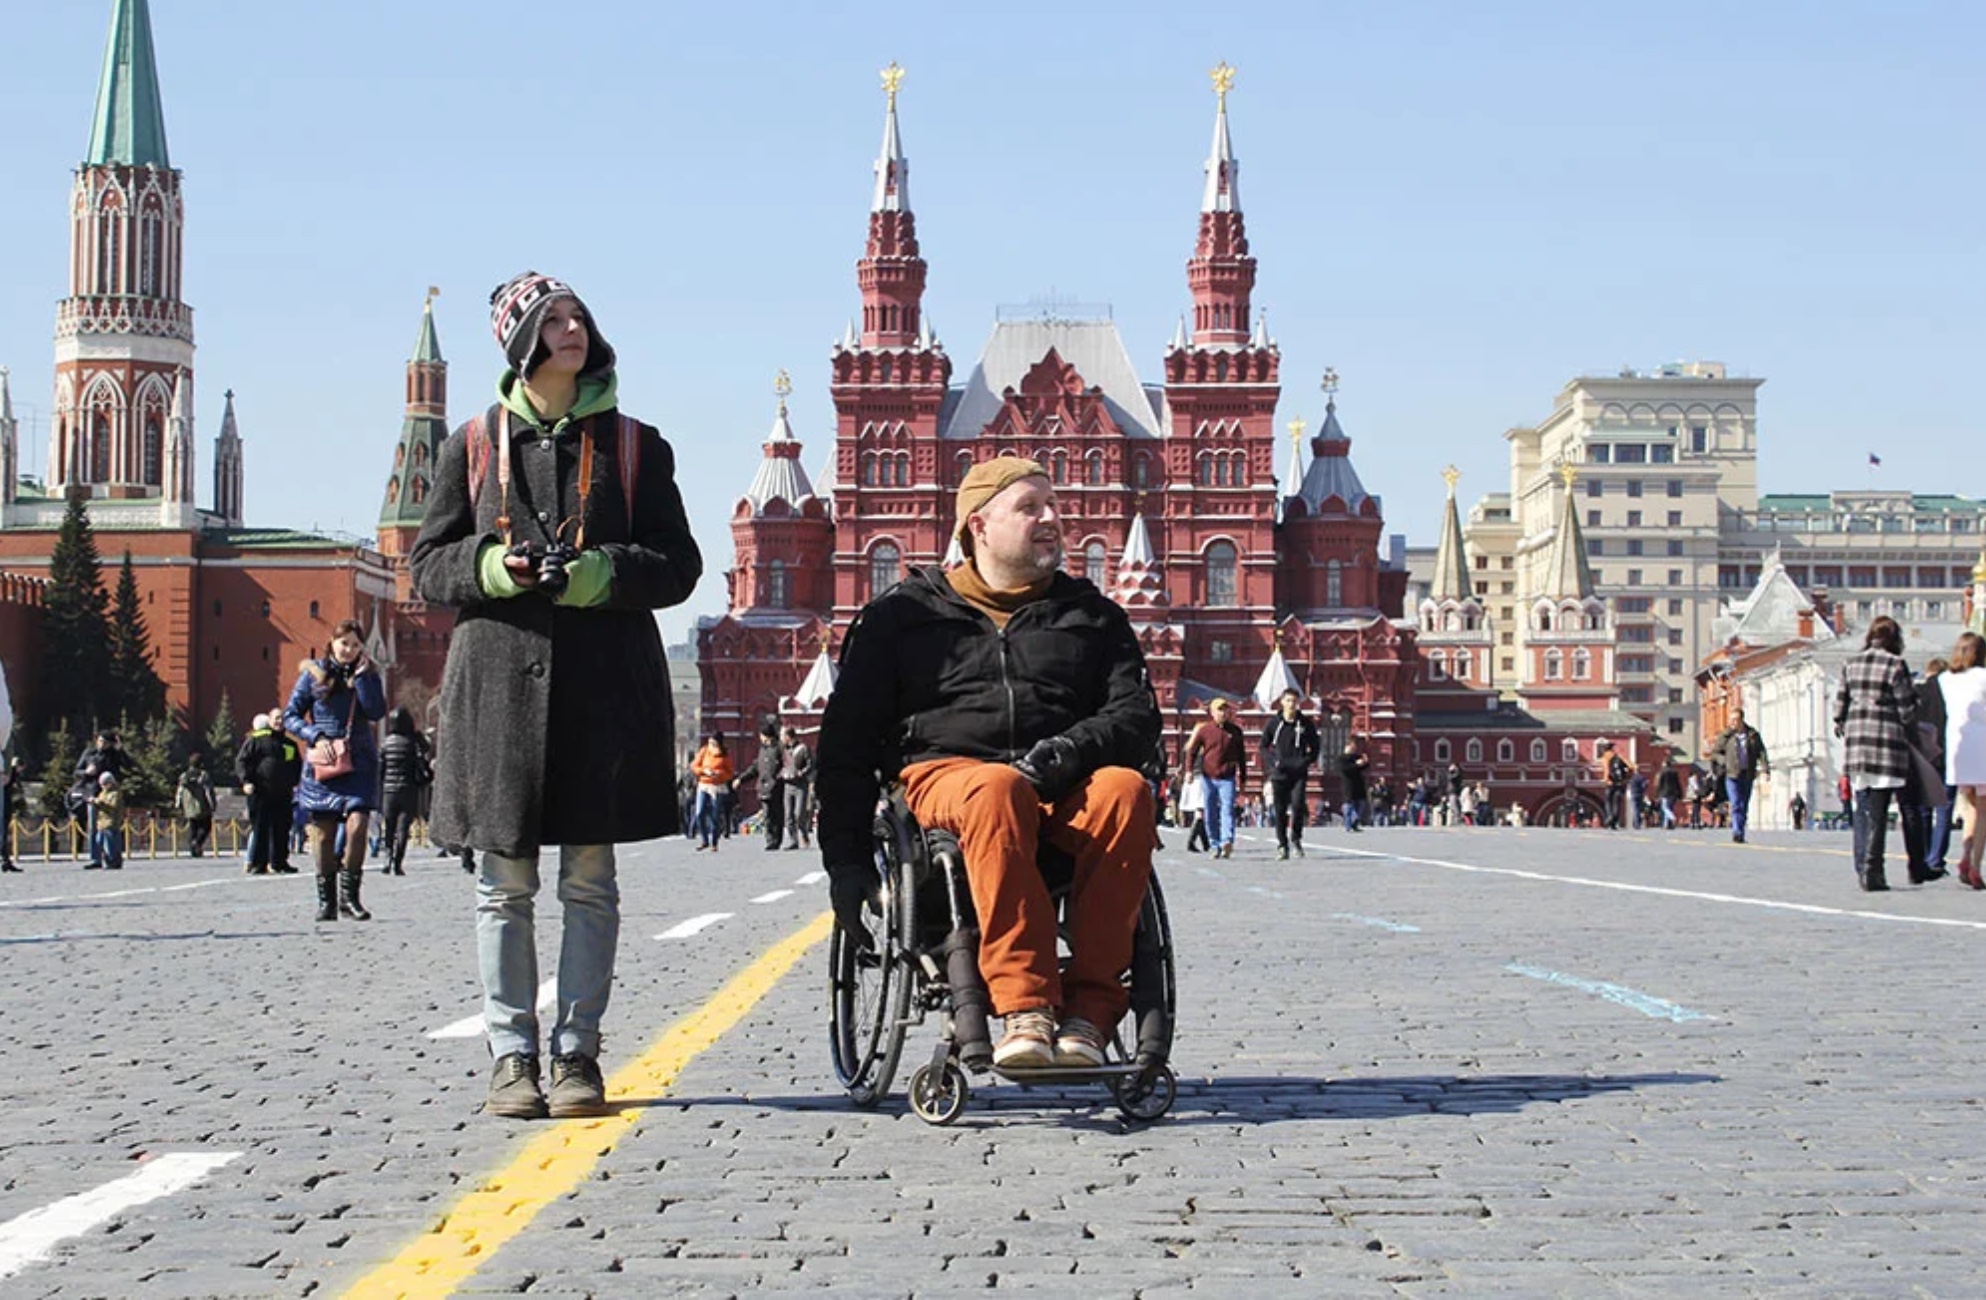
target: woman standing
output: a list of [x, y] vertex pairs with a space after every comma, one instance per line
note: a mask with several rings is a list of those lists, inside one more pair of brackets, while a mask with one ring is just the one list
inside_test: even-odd
[[372, 919], [360, 900], [360, 883], [370, 814], [377, 807], [378, 753], [372, 726], [385, 712], [383, 688], [377, 670], [364, 655], [362, 627], [348, 619], [335, 627], [328, 655], [303, 662], [284, 714], [287, 731], [305, 746], [303, 779], [298, 791], [298, 808], [308, 819], [317, 872], [318, 920]]
[[1936, 678], [1945, 712], [1944, 752], [1947, 782], [1956, 788], [1957, 805], [1965, 824], [1958, 872], [1962, 882], [1973, 889], [1986, 889], [1981, 872], [1982, 853], [1986, 853], [1986, 829], [1981, 826], [1982, 814], [1986, 814], [1986, 639], [1973, 632], [1962, 633], [1951, 657], [1949, 668]]
[[380, 775], [382, 815], [388, 858], [383, 873], [402, 876], [412, 823], [418, 813], [422, 792], [431, 780], [431, 766], [425, 739], [419, 735], [410, 712], [404, 707], [396, 707], [387, 715], [386, 736], [380, 746]]
[[717, 851], [727, 815], [726, 802], [735, 774], [734, 766], [726, 751], [721, 735], [706, 736], [693, 760], [691, 769], [697, 783], [694, 822], [699, 835], [698, 851]]
[[[488, 1043], [494, 1062], [486, 1111], [507, 1118], [577, 1117], [606, 1111], [599, 1038], [613, 980], [621, 918], [614, 846], [674, 833], [674, 714], [667, 664], [653, 611], [683, 603], [702, 574], [702, 558], [688, 526], [668, 442], [618, 409], [616, 358], [591, 313], [569, 285], [529, 271], [499, 287], [492, 297], [492, 330], [508, 364], [497, 382], [498, 401], [443, 442], [422, 528], [409, 557], [421, 597], [459, 610], [444, 671], [432, 828], [436, 840], [478, 851], [476, 935]], [[559, 847], [557, 895], [563, 909], [553, 1027], [540, 1037], [535, 909], [541, 848]], [[543, 1046], [551, 1052], [549, 1096], [539, 1085], [539, 1058]]]
[[[1835, 732], [1845, 745], [1844, 770], [1856, 793], [1853, 814], [1855, 866], [1862, 890], [1873, 892], [1888, 889], [1884, 867], [1884, 848], [1890, 810], [1904, 787], [1910, 770], [1909, 730], [1917, 717], [1917, 693], [1904, 658], [1901, 629], [1893, 617], [1879, 616], [1869, 626], [1863, 650], [1845, 663], [1834, 711]], [[1914, 883], [1922, 883], [1924, 857], [1919, 821], [1906, 811], [1900, 818]]]

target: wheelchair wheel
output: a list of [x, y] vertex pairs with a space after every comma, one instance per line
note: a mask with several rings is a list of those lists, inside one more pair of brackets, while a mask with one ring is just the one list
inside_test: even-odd
[[1128, 1075], [1112, 1081], [1112, 1091], [1121, 1113], [1128, 1119], [1146, 1121], [1158, 1120], [1169, 1111], [1176, 1100], [1177, 1084], [1175, 1072], [1168, 1065], [1162, 1065], [1147, 1075]]
[[912, 1109], [925, 1122], [939, 1126], [952, 1124], [963, 1114], [971, 1094], [965, 1072], [955, 1061], [947, 1060], [942, 1065], [926, 1064], [914, 1071], [909, 1083], [909, 1098]]
[[866, 911], [875, 948], [864, 951], [838, 928], [832, 934], [829, 953], [830, 971], [831, 1046], [836, 1076], [856, 1106], [873, 1107], [885, 1099], [895, 1075], [905, 1037], [913, 983], [908, 961], [904, 919], [909, 900], [903, 896], [903, 875], [892, 851], [884, 851], [888, 861], [880, 915], [873, 903]]

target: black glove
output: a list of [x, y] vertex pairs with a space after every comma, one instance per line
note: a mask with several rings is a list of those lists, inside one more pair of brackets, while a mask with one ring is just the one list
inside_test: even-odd
[[1039, 741], [1013, 765], [1032, 786], [1044, 801], [1053, 802], [1070, 792], [1083, 778], [1076, 744], [1064, 736], [1057, 735]]
[[868, 928], [865, 906], [875, 904], [879, 913], [880, 907], [878, 902], [879, 881], [872, 865], [864, 863], [856, 866], [830, 872], [830, 898], [837, 925], [861, 951], [874, 951], [875, 942]]

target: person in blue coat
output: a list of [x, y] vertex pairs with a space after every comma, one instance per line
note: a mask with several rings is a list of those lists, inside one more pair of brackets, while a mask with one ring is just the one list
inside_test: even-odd
[[[317, 867], [318, 920], [371, 919], [360, 900], [360, 881], [370, 815], [377, 808], [378, 752], [373, 726], [386, 712], [381, 677], [365, 655], [360, 624], [348, 620], [336, 626], [327, 655], [303, 662], [284, 714], [288, 732], [305, 746], [304, 776], [298, 792], [298, 807], [309, 818], [311, 843]], [[341, 864], [338, 844], [340, 828], [345, 832]]]

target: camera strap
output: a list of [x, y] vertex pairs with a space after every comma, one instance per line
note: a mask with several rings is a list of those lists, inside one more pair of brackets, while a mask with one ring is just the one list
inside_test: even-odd
[[[499, 511], [495, 523], [507, 547], [513, 543], [511, 518], [509, 513], [512, 447], [509, 410], [505, 407], [499, 413], [497, 469], [499, 492]], [[593, 429], [589, 426], [583, 432], [580, 442], [577, 527], [572, 544], [575, 550], [583, 550], [587, 506], [593, 484], [595, 453]], [[555, 542], [560, 540], [555, 531], [548, 540]]]

